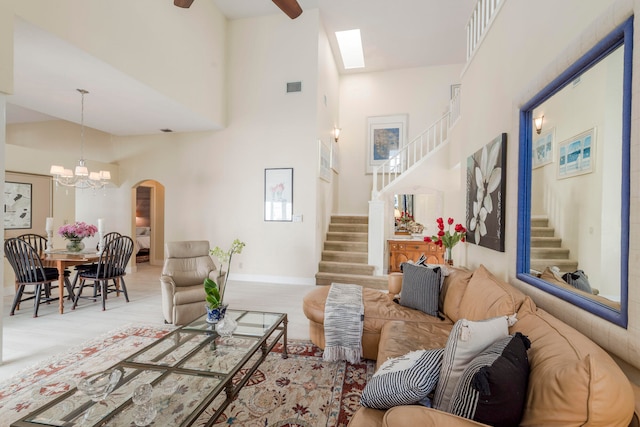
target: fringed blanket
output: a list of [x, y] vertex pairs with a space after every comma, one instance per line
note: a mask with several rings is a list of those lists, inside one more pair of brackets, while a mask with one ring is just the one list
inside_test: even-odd
[[364, 307], [362, 297], [362, 287], [358, 285], [333, 283], [328, 294], [325, 306], [324, 324], [325, 344], [323, 359], [327, 361], [347, 360], [351, 363], [358, 363], [362, 356], [362, 338], [364, 315]]

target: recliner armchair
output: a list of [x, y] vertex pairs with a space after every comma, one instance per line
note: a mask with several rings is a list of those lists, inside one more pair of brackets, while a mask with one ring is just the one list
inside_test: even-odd
[[205, 313], [206, 297], [203, 282], [207, 276], [219, 284], [223, 283], [225, 273], [219, 273], [209, 253], [209, 241], [202, 241], [188, 241], [166, 242], [165, 247], [165, 258], [164, 265], [160, 279], [162, 294], [163, 315], [166, 323], [172, 323], [176, 325], [182, 325], [187, 324]]

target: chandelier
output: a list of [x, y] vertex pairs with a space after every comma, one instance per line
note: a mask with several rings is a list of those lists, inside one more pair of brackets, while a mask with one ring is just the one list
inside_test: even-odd
[[54, 181], [58, 184], [69, 187], [74, 187], [84, 189], [100, 189], [106, 186], [111, 177], [109, 171], [90, 172], [85, 165], [85, 161], [83, 156], [84, 142], [84, 96], [90, 92], [83, 89], [76, 89], [81, 95], [81, 155], [74, 172], [70, 169], [66, 169], [62, 166], [56, 165], [51, 165], [50, 172], [53, 176]]

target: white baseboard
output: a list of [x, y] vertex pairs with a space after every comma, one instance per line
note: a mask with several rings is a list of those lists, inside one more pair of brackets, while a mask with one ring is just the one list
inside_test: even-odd
[[316, 281], [315, 277], [307, 278], [284, 276], [258, 275], [242, 274], [238, 274], [232, 273], [228, 276], [230, 280], [241, 281], [253, 282], [272, 283], [294, 285], [301, 285], [305, 286], [310, 285], [315, 285]]

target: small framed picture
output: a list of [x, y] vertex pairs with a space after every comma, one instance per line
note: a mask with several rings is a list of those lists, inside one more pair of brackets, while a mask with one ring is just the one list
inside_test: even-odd
[[293, 210], [293, 168], [265, 168], [264, 189], [264, 221], [287, 221], [291, 222], [293, 218], [292, 214]]
[[330, 182], [331, 180], [331, 150], [329, 146], [320, 140], [318, 140], [319, 150], [319, 177], [325, 181]]
[[559, 143], [558, 146], [558, 164], [557, 175], [559, 179], [590, 173], [594, 171], [595, 137], [595, 128], [591, 129]]
[[555, 128], [553, 128], [534, 136], [532, 146], [532, 169], [540, 167], [553, 162]]

